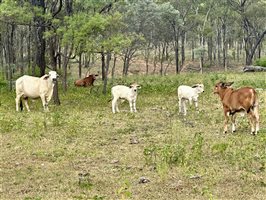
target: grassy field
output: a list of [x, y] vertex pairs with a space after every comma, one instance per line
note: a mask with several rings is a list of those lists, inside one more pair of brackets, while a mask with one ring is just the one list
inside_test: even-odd
[[[101, 95], [101, 81], [97, 81], [95, 88], [91, 91], [86, 88], [76, 88], [71, 85], [67, 93], [59, 92], [62, 105], [56, 106], [50, 103], [50, 112], [44, 114], [40, 100], [30, 102], [31, 112], [15, 112], [15, 92], [7, 92], [5, 82], [0, 80], [0, 121], [1, 143], [1, 182], [0, 195], [1, 199], [98, 199], [204, 199], [265, 199], [266, 185], [266, 73], [255, 73], [239, 74], [235, 73], [221, 74], [210, 73], [201, 75], [195, 74], [164, 76], [133, 76], [126, 79], [116, 79], [112, 84], [121, 83], [125, 84], [135, 81], [142, 85], [137, 102], [138, 113], [130, 113], [127, 101], [119, 105], [121, 113], [111, 114], [110, 92], [107, 96]], [[214, 84], [220, 80], [235, 81], [233, 87], [250, 86], [264, 89], [259, 91], [260, 109], [260, 121], [261, 129], [257, 136], [251, 136], [247, 118], [239, 116], [237, 120], [237, 133], [222, 134], [223, 122], [222, 106], [218, 97], [212, 93]], [[181, 84], [193, 84], [198, 82], [205, 83], [205, 91], [199, 99], [199, 113], [192, 107], [188, 109], [188, 115], [184, 117], [178, 114], [176, 89]]]

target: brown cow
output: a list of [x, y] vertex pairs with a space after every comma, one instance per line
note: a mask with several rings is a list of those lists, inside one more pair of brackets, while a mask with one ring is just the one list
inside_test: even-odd
[[99, 76], [96, 74], [93, 74], [89, 75], [89, 76], [82, 79], [77, 80], [74, 82], [75, 86], [85, 87], [92, 86], [93, 86], [94, 81], [96, 80], [96, 76]]
[[251, 126], [251, 134], [255, 134], [256, 135], [259, 130], [259, 113], [258, 108], [259, 106], [256, 92], [254, 88], [249, 87], [245, 87], [235, 90], [230, 87], [234, 82], [224, 83], [226, 82], [220, 82], [215, 85], [214, 92], [215, 93], [219, 95], [223, 105], [224, 114], [225, 118], [224, 127], [224, 133], [226, 133], [229, 119], [230, 114], [231, 115], [232, 127], [232, 132], [235, 132], [235, 127], [236, 113], [239, 112], [246, 112], [249, 118], [249, 119]]

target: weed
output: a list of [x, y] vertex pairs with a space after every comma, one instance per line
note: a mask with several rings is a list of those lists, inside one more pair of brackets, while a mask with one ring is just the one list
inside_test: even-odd
[[131, 190], [130, 192], [130, 186], [131, 188], [129, 181], [126, 180], [124, 183], [116, 192], [119, 197], [119, 199], [124, 200], [131, 198], [132, 194]]

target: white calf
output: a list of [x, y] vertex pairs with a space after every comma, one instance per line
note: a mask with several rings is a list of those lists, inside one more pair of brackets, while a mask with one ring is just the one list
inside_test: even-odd
[[55, 82], [58, 76], [58, 75], [55, 71], [51, 71], [47, 74], [41, 77], [40, 78], [31, 76], [25, 75], [21, 77], [16, 80], [16, 111], [19, 111], [19, 102], [21, 110], [23, 110], [22, 97], [25, 101], [25, 105], [28, 111], [30, 111], [28, 104], [28, 98], [37, 99], [37, 98], [41, 98], [44, 110], [48, 112], [48, 103], [51, 99], [53, 94], [54, 81]]
[[181, 112], [185, 115], [187, 114], [186, 107], [186, 101], [189, 101], [191, 106], [193, 100], [196, 108], [197, 110], [198, 106], [198, 97], [200, 93], [204, 92], [204, 85], [202, 84], [197, 84], [193, 86], [192, 87], [184, 85], [179, 86], [177, 91], [178, 95], [179, 103], [179, 113], [181, 113]]
[[119, 112], [118, 106], [118, 102], [117, 102], [119, 98], [125, 99], [128, 100], [130, 107], [130, 111], [133, 112], [137, 112], [136, 107], [137, 91], [140, 87], [138, 84], [134, 83], [130, 85], [130, 87], [125, 86], [123, 85], [119, 85], [112, 87], [111, 91], [112, 97], [113, 95], [112, 106], [112, 113]]

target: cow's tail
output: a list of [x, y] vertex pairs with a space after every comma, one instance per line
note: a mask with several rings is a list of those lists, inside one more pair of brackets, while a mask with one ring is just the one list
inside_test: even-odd
[[21, 97], [20, 99], [20, 109], [22, 112], [23, 109], [23, 105]]

